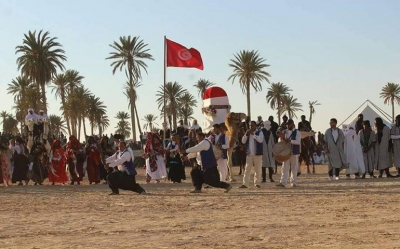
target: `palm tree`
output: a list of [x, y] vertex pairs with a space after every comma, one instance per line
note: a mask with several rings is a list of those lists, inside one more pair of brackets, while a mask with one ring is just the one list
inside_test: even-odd
[[200, 99], [203, 99], [206, 89], [216, 84], [209, 81], [210, 80], [203, 79], [199, 79], [195, 85], [192, 86], [195, 86], [197, 88], [198, 92], [198, 96], [202, 98]]
[[130, 132], [131, 128], [129, 122], [120, 120], [117, 124], [115, 132], [116, 134], [120, 134], [124, 136], [125, 137], [130, 137]]
[[[168, 82], [165, 87], [162, 85], [156, 95], [158, 97], [157, 101], [159, 110], [163, 113], [165, 111], [167, 115], [171, 115], [172, 116], [173, 124], [173, 128], [176, 129], [177, 127], [177, 120], [179, 109], [179, 98], [187, 91], [177, 82]], [[165, 109], [164, 111], [163, 105], [164, 107], [164, 94], [165, 92], [166, 104]]]
[[41, 88], [41, 97], [43, 108], [47, 114], [47, 101], [45, 89], [45, 85], [50, 82], [57, 71], [57, 69], [64, 70], [63, 61], [66, 61], [65, 51], [61, 48], [61, 44], [56, 41], [57, 37], [49, 38], [49, 32], [42, 33], [42, 29], [36, 37], [36, 31], [33, 32], [29, 31], [28, 34], [24, 34], [23, 45], [17, 46], [16, 49], [16, 54], [20, 53], [21, 55], [17, 60], [18, 70], [21, 70], [22, 74]]
[[31, 84], [27, 78], [23, 76], [19, 76], [12, 80], [11, 84], [8, 84], [7, 93], [13, 95], [15, 104], [17, 104], [12, 108], [17, 110], [18, 114], [16, 116], [18, 121], [21, 122], [28, 109], [28, 108], [32, 107], [33, 109], [37, 110], [40, 104], [40, 100], [41, 96], [39, 89], [33, 84]]
[[154, 125], [157, 125], [158, 126], [157, 122], [156, 124], [155, 122], [157, 118], [158, 117], [152, 114], [147, 114], [146, 116], [145, 114], [143, 121], [147, 122], [145, 123], [143, 128], [146, 130], [148, 127], [150, 131], [152, 131], [154, 127]]
[[[136, 119], [139, 130], [140, 135], [141, 133], [141, 128], [138, 114], [137, 113], [136, 102], [138, 99], [137, 91], [136, 93], [137, 88], [141, 86], [140, 82], [139, 82], [135, 80], [131, 84], [128, 80], [124, 86], [124, 90], [125, 90], [124, 94], [127, 98], [129, 102], [128, 103], [128, 108], [130, 109], [131, 113], [131, 121], [134, 125], [132, 127], [133, 130], [136, 127], [135, 122], [135, 117], [136, 115]], [[133, 131], [132, 130], [133, 134], [137, 134]], [[134, 108], [131, 107], [134, 106]]]
[[[83, 89], [82, 86], [82, 81], [84, 77], [80, 75], [78, 71], [69, 69], [70, 70], [66, 70], [64, 74], [67, 85], [67, 91], [68, 95], [73, 95], [74, 98], [80, 99], [84, 101], [89, 97], [90, 93], [87, 89]], [[70, 120], [71, 126], [75, 127], [75, 131], [74, 136], [78, 133], [78, 137], [80, 137], [80, 127], [81, 123], [80, 123], [79, 119], [82, 113], [84, 112], [85, 108], [83, 105], [82, 108], [79, 113], [68, 113], [67, 117], [68, 116]], [[81, 93], [80, 91], [81, 96], [79, 96], [78, 92], [74, 91], [80, 88]], [[78, 125], [79, 122], [79, 129], [77, 130], [76, 128]], [[81, 104], [85, 104], [84, 102]]]
[[262, 90], [262, 86], [261, 82], [265, 80], [265, 81], [269, 83], [270, 74], [263, 69], [269, 65], [264, 63], [265, 59], [261, 58], [258, 53], [258, 51], [246, 51], [244, 50], [235, 55], [235, 59], [231, 59], [232, 64], [228, 65], [233, 68], [233, 73], [228, 79], [228, 81], [232, 79], [233, 84], [237, 77], [243, 93], [246, 93], [247, 103], [247, 116], [251, 118], [250, 98], [250, 94], [251, 86], [256, 92]]
[[[113, 67], [113, 75], [119, 68], [121, 72], [124, 67], [126, 75], [129, 77], [129, 87], [130, 92], [134, 92], [134, 82], [138, 82], [141, 78], [141, 70], [143, 69], [147, 74], [147, 65], [144, 61], [145, 59], [154, 60], [147, 47], [148, 45], [143, 42], [143, 40], [139, 40], [139, 37], [123, 36], [119, 37], [119, 43], [114, 41], [114, 43], [109, 46], [116, 51], [110, 53], [110, 56], [105, 59], [112, 59], [111, 67]], [[135, 115], [136, 103], [136, 99], [130, 99], [131, 111], [132, 131], [135, 142], [137, 138], [136, 136]]]
[[[74, 123], [75, 131], [77, 131], [78, 135], [78, 139], [80, 139], [82, 123], [83, 125], [85, 139], [87, 134], [86, 131], [85, 119], [89, 116], [89, 103], [91, 99], [91, 93], [88, 89], [83, 87], [84, 86], [80, 86], [75, 88], [74, 87], [72, 97], [77, 100], [78, 100], [80, 104], [80, 108], [78, 112], [74, 113], [70, 113], [71, 119]], [[77, 125], [79, 127], [76, 129]]]
[[[67, 95], [69, 89], [68, 87], [68, 83], [65, 74], [61, 73], [54, 76], [53, 82], [54, 86], [51, 86], [52, 90], [52, 94], [54, 90], [55, 92], [55, 98], [59, 97], [61, 100], [61, 105], [62, 110], [65, 110], [67, 105], [66, 101]], [[71, 129], [69, 117], [69, 113], [65, 112], [65, 118], [68, 131], [68, 134], [71, 135]]]
[[292, 90], [288, 87], [282, 83], [278, 82], [279, 83], [271, 83], [266, 96], [267, 101], [270, 105], [271, 109], [275, 110], [276, 108], [277, 112], [278, 118], [278, 123], [280, 122], [282, 113], [281, 111], [283, 104], [283, 97], [287, 95]]
[[315, 101], [310, 101], [308, 102], [309, 106], [310, 114], [309, 119], [310, 125], [312, 121], [312, 115], [315, 114], [315, 106], [320, 105], [322, 104], [318, 103], [318, 100]]
[[183, 115], [178, 115], [183, 119], [184, 123], [184, 124], [188, 125], [188, 120], [193, 114], [193, 107], [196, 107], [197, 105], [197, 101], [193, 95], [186, 91], [182, 95], [178, 100], [180, 108], [179, 113], [180, 114], [185, 114]]
[[392, 123], [396, 122], [394, 120], [395, 115], [394, 114], [394, 103], [400, 104], [400, 86], [399, 84], [391, 83], [387, 83], [382, 89], [381, 94], [380, 92], [380, 97], [384, 99], [384, 104], [391, 104], [392, 106]]
[[99, 129], [99, 136], [102, 136], [103, 132], [110, 125], [108, 116], [104, 114], [101, 114], [96, 116], [97, 126]]
[[19, 76], [15, 78], [17, 79], [13, 79], [10, 85], [9, 83], [7, 88], [8, 94], [12, 94], [14, 97], [14, 102], [17, 102], [18, 100], [25, 99], [25, 95], [28, 87], [30, 86], [30, 82], [29, 81], [26, 77], [22, 76]]
[[17, 129], [18, 122], [13, 116], [9, 114], [4, 120], [3, 123], [3, 132], [8, 133], [14, 134], [18, 133], [18, 127]]
[[5, 131], [6, 119], [11, 116], [13, 116], [6, 111], [2, 111], [0, 114], [0, 118], [2, 118], [3, 132]]
[[50, 129], [51, 133], [55, 135], [57, 137], [59, 136], [61, 132], [66, 133], [66, 124], [65, 120], [63, 120], [61, 116], [53, 115], [53, 114], [49, 116], [50, 125]]
[[128, 113], [123, 111], [119, 111], [116, 115], [115, 118], [120, 120], [125, 121], [125, 119], [129, 119], [130, 117]]
[[88, 116], [91, 127], [91, 133], [93, 136], [94, 132], [94, 128], [99, 128], [99, 133], [101, 133], [102, 129], [101, 127], [98, 127], [99, 119], [104, 116], [106, 115], [106, 107], [103, 102], [103, 101], [100, 100], [100, 98], [93, 95], [92, 94], [89, 98], [88, 105]]
[[75, 88], [83, 86], [82, 85], [82, 81], [84, 78], [83, 76], [79, 75], [79, 73], [78, 71], [69, 69], [70, 70], [66, 70], [64, 74], [65, 74], [65, 79], [67, 83], [69, 92], [72, 93]]
[[293, 117], [297, 118], [296, 114], [294, 114], [298, 111], [302, 111], [301, 107], [303, 105], [297, 102], [297, 98], [294, 98], [292, 95], [288, 94], [283, 97], [282, 102], [281, 113], [287, 112], [288, 115], [291, 120]]
[[195, 118], [193, 117], [194, 113], [193, 108], [180, 108], [179, 111], [179, 117], [184, 120], [185, 124], [189, 124], [188, 123], [189, 120], [193, 120]]

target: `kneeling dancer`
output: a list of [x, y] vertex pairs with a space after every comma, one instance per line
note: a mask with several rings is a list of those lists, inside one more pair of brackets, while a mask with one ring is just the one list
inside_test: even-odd
[[211, 143], [208, 139], [205, 139], [204, 133], [200, 132], [196, 134], [199, 144], [186, 150], [181, 152], [188, 153], [188, 158], [194, 158], [200, 154], [198, 158], [200, 162], [201, 168], [199, 167], [194, 168], [191, 172], [193, 183], [195, 190], [191, 191], [191, 193], [200, 193], [202, 188], [203, 183], [216, 188], [224, 188], [226, 193], [232, 189], [232, 186], [227, 183], [220, 181], [220, 176], [219, 172], [217, 168], [217, 161], [215, 157]]
[[140, 194], [146, 194], [146, 192], [140, 185], [136, 183], [135, 176], [137, 173], [133, 165], [133, 155], [127, 150], [125, 142], [121, 141], [119, 144], [119, 150], [112, 156], [106, 159], [106, 164], [107, 162], [106, 168], [108, 171], [108, 167], [118, 167], [118, 170], [114, 171], [107, 176], [107, 181], [109, 186], [112, 191], [111, 195], [119, 195], [119, 189], [126, 190], [130, 190]]

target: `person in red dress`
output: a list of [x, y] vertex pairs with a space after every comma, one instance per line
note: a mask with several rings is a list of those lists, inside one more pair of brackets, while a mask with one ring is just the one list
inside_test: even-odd
[[83, 168], [83, 166], [85, 158], [83, 152], [82, 146], [74, 135], [69, 136], [69, 142], [67, 143], [66, 154], [67, 161], [70, 175], [71, 182], [70, 185], [74, 185], [75, 181], [79, 186], [84, 175]]
[[50, 154], [50, 161], [51, 167], [49, 167], [49, 175], [48, 173], [49, 182], [52, 182], [52, 185], [55, 185], [55, 183], [60, 183], [64, 184], [68, 181], [68, 177], [66, 171], [65, 165], [66, 161], [63, 149], [60, 144], [60, 140], [54, 140], [52, 146]]
[[92, 136], [88, 138], [88, 142], [86, 147], [87, 163], [87, 172], [88, 176], [89, 184], [95, 183], [96, 184], [100, 183], [100, 176], [99, 167], [101, 160], [101, 156], [100, 151], [99, 151], [95, 140]]

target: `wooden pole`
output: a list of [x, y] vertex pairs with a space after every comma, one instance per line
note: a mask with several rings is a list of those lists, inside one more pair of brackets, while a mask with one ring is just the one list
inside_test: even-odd
[[163, 91], [164, 89], [163, 98], [164, 104], [163, 109], [164, 111], [163, 116], [164, 121], [163, 126], [163, 148], [164, 146], [165, 148], [164, 143], [166, 139], [166, 92], [165, 94], [166, 86], [166, 65], [167, 67], [166, 61], [167, 57], [166, 52], [167, 54], [167, 49], [166, 36], [164, 36], [164, 84]]

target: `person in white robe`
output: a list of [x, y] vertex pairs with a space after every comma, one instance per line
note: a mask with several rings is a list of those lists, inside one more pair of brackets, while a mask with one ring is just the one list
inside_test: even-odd
[[39, 135], [38, 117], [38, 116], [31, 107], [30, 109], [29, 107], [28, 112], [28, 113], [25, 118], [25, 126], [26, 124], [25, 130], [27, 134], [29, 132], [29, 128], [28, 126], [29, 120], [32, 120], [33, 122], [33, 137], [37, 137], [35, 136]]
[[346, 170], [346, 178], [349, 179], [351, 174], [355, 174], [355, 178], [358, 179], [360, 178], [360, 174], [364, 175], [365, 171], [365, 167], [363, 158], [363, 154], [361, 146], [360, 139], [355, 130], [355, 129], [354, 125], [349, 125], [348, 130], [345, 136], [344, 149], [346, 156], [348, 167]]
[[195, 130], [196, 131], [200, 130], [201, 132], [201, 128], [200, 125], [199, 125], [197, 120], [193, 120], [193, 123], [191, 127], [190, 126], [190, 130]]
[[40, 110], [39, 113], [38, 117], [37, 115], [38, 119], [38, 124], [42, 124], [44, 119], [48, 119], [47, 113], [46, 115], [44, 112], [44, 110]]

